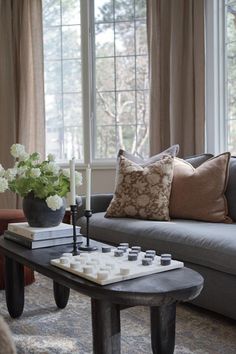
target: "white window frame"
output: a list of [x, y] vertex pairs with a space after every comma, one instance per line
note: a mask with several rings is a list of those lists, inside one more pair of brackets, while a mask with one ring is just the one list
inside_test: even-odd
[[205, 0], [205, 35], [206, 45], [205, 62], [206, 78], [205, 82], [206, 92], [206, 107], [205, 111], [206, 117], [206, 138], [205, 151], [215, 154], [218, 154], [226, 150], [227, 146], [227, 126], [226, 107], [227, 101], [225, 85], [226, 79], [225, 40], [225, 4], [224, 0]]
[[94, 45], [95, 47], [94, 28], [94, 0], [87, 1], [87, 0], [81, 0], [81, 27], [86, 30], [81, 31], [81, 61], [83, 70], [82, 71], [82, 110], [84, 129], [84, 164], [77, 164], [81, 166], [90, 164], [93, 169], [110, 169], [116, 167], [116, 159], [93, 159], [93, 148], [95, 139], [93, 125], [96, 106], [96, 95], [93, 89], [95, 82], [95, 52]]
[[[84, 169], [89, 163], [93, 169], [112, 169], [116, 167], [116, 158], [108, 159], [94, 159], [94, 155], [93, 151], [95, 140], [94, 131], [93, 127], [96, 107], [96, 94], [93, 89], [96, 80], [95, 51], [94, 19], [94, 0], [80, 0], [80, 12], [81, 20], [80, 18], [81, 32], [81, 65], [82, 69], [81, 76], [82, 112], [83, 130], [84, 142], [83, 140], [84, 152], [84, 161], [76, 163], [77, 168]], [[68, 166], [68, 162], [59, 162], [60, 166], [64, 167]]]

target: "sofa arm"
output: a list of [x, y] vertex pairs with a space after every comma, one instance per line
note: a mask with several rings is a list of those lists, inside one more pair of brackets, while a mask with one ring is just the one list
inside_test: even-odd
[[[91, 209], [93, 213], [104, 212], [105, 212], [109, 205], [113, 197], [113, 194], [96, 194], [91, 196]], [[78, 207], [78, 213], [77, 217], [79, 218], [83, 216], [84, 216], [85, 207], [86, 199], [84, 195], [81, 199], [81, 197], [78, 197], [76, 200]]]

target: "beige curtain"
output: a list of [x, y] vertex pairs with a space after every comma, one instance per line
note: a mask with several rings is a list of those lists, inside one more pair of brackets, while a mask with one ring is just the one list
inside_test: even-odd
[[204, 150], [204, 136], [205, 102], [204, 98], [205, 94], [204, 89], [205, 84], [204, 63], [204, 0], [147, 0], [148, 43], [149, 47], [150, 79], [150, 153], [154, 154], [168, 147], [169, 145], [177, 143], [180, 145], [180, 155], [185, 156], [203, 152]]
[[[25, 145], [28, 152], [37, 151], [44, 155], [45, 138], [44, 133], [44, 100], [43, 77], [43, 49], [42, 26], [42, 5], [41, 0], [0, 0], [0, 50], [1, 50], [0, 63], [0, 162], [5, 168], [12, 167], [13, 162], [9, 152], [10, 146], [14, 143], [20, 143]], [[16, 197], [10, 193], [0, 194], [0, 208], [12, 208], [16, 207]]]

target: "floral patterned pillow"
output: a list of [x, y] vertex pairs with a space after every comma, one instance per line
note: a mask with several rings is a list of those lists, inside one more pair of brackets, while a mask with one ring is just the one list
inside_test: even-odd
[[120, 156], [118, 175], [114, 196], [107, 210], [105, 217], [128, 217], [155, 220], [169, 220], [169, 201], [171, 189], [171, 185], [173, 176], [173, 158], [167, 155], [163, 157], [163, 159], [147, 166], [143, 167], [129, 160], [123, 156]]

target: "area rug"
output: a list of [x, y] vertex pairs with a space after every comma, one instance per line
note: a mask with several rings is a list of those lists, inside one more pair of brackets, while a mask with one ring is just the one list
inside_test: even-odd
[[[64, 310], [58, 310], [55, 305], [53, 297], [52, 282], [42, 275], [36, 274], [36, 282], [25, 289], [25, 308], [22, 317], [14, 320], [9, 318], [5, 302], [5, 292], [0, 290], [0, 313], [10, 326], [17, 348], [18, 354], [92, 354], [92, 342], [89, 298], [71, 290], [70, 299], [67, 306]], [[190, 305], [180, 304], [177, 309], [176, 347], [175, 354], [236, 354], [236, 322]], [[122, 337], [121, 341], [122, 349], [122, 354], [152, 354], [151, 346], [149, 320], [149, 310], [144, 307], [135, 307], [121, 311], [121, 319]]]

